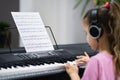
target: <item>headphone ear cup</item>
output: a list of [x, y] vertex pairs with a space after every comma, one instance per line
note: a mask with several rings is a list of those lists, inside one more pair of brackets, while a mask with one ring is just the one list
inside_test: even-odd
[[89, 33], [92, 38], [97, 39], [101, 37], [103, 32], [102, 33], [102, 28], [97, 26], [98, 25], [90, 25], [89, 29]]

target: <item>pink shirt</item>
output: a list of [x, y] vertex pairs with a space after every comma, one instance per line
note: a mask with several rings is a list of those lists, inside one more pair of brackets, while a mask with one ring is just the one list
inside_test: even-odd
[[[96, 55], [92, 57], [91, 57], [86, 67], [85, 71], [83, 75], [82, 80], [115, 80], [114, 70], [113, 66], [112, 55], [111, 55], [107, 53], [100, 53]], [[120, 80], [120, 76], [119, 79], [117, 80]]]

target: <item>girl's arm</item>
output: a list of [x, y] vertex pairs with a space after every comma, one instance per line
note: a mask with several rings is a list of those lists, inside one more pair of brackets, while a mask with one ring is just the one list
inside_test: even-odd
[[[73, 64], [67, 63], [65, 67], [66, 67], [66, 71], [70, 77], [71, 79], [72, 80], [80, 80], [80, 78], [78, 74], [79, 72], [77, 65], [78, 64]], [[84, 62], [82, 63], [87, 64], [89, 60], [89, 54], [88, 56], [87, 52], [84, 52], [85, 55], [83, 56], [77, 56], [76, 62], [79, 62], [77, 63], [82, 62]]]
[[78, 74], [73, 74], [70, 76], [71, 80], [80, 80], [80, 78]]

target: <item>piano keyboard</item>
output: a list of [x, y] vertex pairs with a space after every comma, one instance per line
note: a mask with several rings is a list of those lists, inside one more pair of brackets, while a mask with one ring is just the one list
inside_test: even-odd
[[65, 71], [65, 67], [64, 67], [66, 62], [68, 62], [68, 61], [73, 64], [77, 64], [74, 61], [75, 57], [76, 56], [74, 56], [68, 52], [61, 50], [60, 51], [54, 52], [50, 53], [52, 52], [41, 54], [22, 54], [18, 55], [14, 54], [4, 54], [0, 56], [0, 80], [7, 80], [16, 79], [20, 79], [28, 77], [37, 76], [37, 75], [40, 76], [51, 73], [53, 72], [53, 73], [57, 71], [62, 72], [60, 71]]
[[50, 64], [38, 65], [34, 65], [36, 66], [32, 65], [25, 66], [23, 67], [19, 66], [13, 67], [13, 66], [10, 68], [1, 68], [0, 73], [0, 79], [2, 80], [9, 79], [13, 79], [25, 77], [34, 76], [39, 74], [43, 74], [41, 73], [45, 74], [44, 71], [48, 72], [52, 70], [55, 70], [64, 69], [64, 65], [66, 64], [58, 63], [53, 63], [55, 64]]

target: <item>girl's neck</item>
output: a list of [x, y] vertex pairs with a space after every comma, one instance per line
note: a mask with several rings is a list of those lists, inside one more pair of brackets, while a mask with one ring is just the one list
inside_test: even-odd
[[104, 37], [102, 38], [101, 39], [98, 43], [98, 46], [99, 52], [111, 53], [110, 46], [108, 40]]
[[106, 50], [101, 50], [100, 53], [106, 53], [111, 54], [111, 52]]

